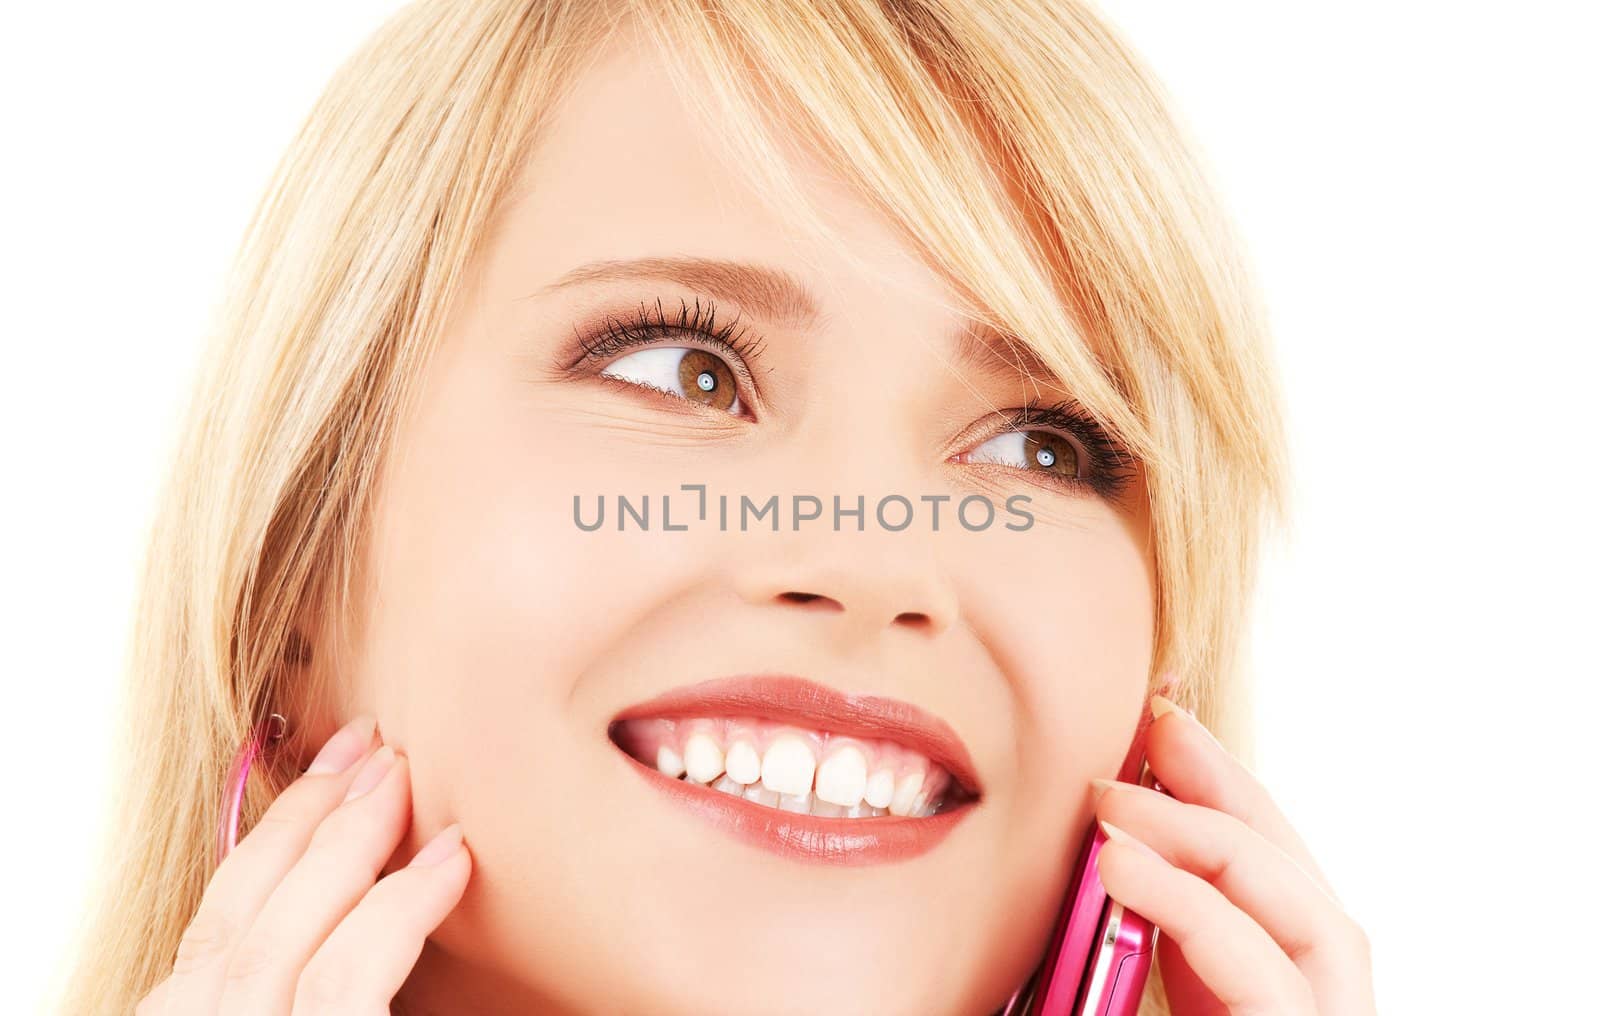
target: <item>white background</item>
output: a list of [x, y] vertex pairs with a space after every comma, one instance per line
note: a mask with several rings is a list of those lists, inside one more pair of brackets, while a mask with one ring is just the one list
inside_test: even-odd
[[[1263, 576], [1258, 646], [1259, 768], [1376, 944], [1380, 1006], [1388, 1014], [1586, 1009], [1596, 882], [1588, 867], [1597, 796], [1578, 738], [1593, 732], [1595, 607], [1596, 281], [1595, 28], [1585, 5], [1346, 2], [1335, 5], [1118, 0], [1107, 9], [1166, 81], [1211, 159], [1253, 254], [1273, 315], [1290, 412], [1297, 479], [1297, 527]], [[80, 902], [112, 765], [106, 753], [141, 539], [222, 270], [274, 163], [336, 64], [398, 4], [379, 0], [284, 0], [272, 5], [152, 2], [30, 5], [9, 12], [0, 47], [5, 122], [1, 411], [5, 712], [0, 742], [5, 809], [7, 1011], [39, 1011]]]

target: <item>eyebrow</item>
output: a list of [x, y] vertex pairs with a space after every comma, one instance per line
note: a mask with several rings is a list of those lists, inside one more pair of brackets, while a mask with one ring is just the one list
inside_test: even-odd
[[[738, 304], [765, 319], [798, 328], [815, 325], [821, 317], [819, 302], [809, 288], [793, 274], [775, 267], [723, 259], [691, 256], [661, 256], [632, 259], [600, 260], [575, 267], [531, 295], [536, 296], [577, 285], [646, 279], [672, 282]], [[966, 319], [956, 335], [953, 363], [988, 372], [1010, 373], [1020, 371], [1034, 377], [1053, 378], [1053, 373], [1028, 345], [989, 326]]]
[[765, 319], [799, 327], [814, 324], [820, 316], [818, 303], [808, 288], [792, 274], [777, 268], [734, 261], [700, 257], [649, 257], [637, 259], [596, 261], [574, 268], [540, 290], [536, 295], [571, 286], [589, 283], [650, 279], [669, 281], [736, 303]]

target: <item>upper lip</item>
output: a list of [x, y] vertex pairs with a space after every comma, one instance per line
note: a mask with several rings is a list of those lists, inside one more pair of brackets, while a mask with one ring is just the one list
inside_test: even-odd
[[950, 773], [952, 778], [976, 798], [980, 790], [975, 768], [961, 738], [942, 720], [909, 703], [896, 699], [864, 694], [846, 694], [805, 678], [784, 674], [758, 674], [718, 678], [676, 688], [626, 709], [613, 718], [613, 723], [640, 717], [667, 717], [756, 716], [841, 734], [890, 740], [920, 752]]

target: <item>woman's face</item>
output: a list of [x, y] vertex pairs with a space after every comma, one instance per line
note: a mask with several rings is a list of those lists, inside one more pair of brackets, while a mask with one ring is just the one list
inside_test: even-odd
[[[649, 50], [629, 46], [598, 62], [566, 99], [479, 256], [388, 460], [366, 561], [370, 576], [353, 679], [358, 699], [413, 764], [415, 829], [399, 858], [444, 824], [460, 820], [476, 866], [464, 900], [431, 941], [401, 999], [442, 1011], [733, 1012], [971, 1012], [1001, 1002], [1037, 957], [1091, 811], [1090, 778], [1115, 774], [1140, 714], [1151, 653], [1153, 578], [1138, 473], [1118, 479], [1093, 439], [1043, 415], [1012, 431], [1019, 407], [1053, 405], [1070, 393], [961, 338], [954, 293], [865, 202], [796, 150], [794, 168], [868, 273], [780, 217], [682, 103]], [[698, 774], [721, 771], [720, 787], [667, 778], [685, 756]], [[650, 516], [619, 520], [619, 495]], [[601, 340], [608, 315], [632, 328]]]

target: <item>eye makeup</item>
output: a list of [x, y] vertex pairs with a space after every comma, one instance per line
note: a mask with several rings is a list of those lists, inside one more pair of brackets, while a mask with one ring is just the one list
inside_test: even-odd
[[[1015, 435], [1017, 465], [965, 451], [951, 461], [1014, 474], [1023, 472], [1032, 483], [1071, 493], [1088, 492], [1111, 501], [1120, 498], [1136, 474], [1136, 459], [1090, 414], [1072, 398], [1044, 406], [1037, 397], [1020, 407], [999, 412], [1002, 423], [972, 449]], [[751, 335], [749, 326], [741, 323], [738, 316], [719, 322], [715, 302], [695, 297], [692, 305], [680, 298], [678, 311], [668, 313], [659, 298], [652, 305], [643, 301], [625, 318], [607, 313], [597, 325], [575, 326], [571, 343], [561, 354], [561, 372], [570, 378], [599, 373], [601, 364], [637, 350], [683, 344], [713, 353], [724, 362], [735, 378], [738, 404], [752, 421], [756, 418], [751, 408], [761, 405], [755, 376], [766, 341]], [[637, 381], [600, 374], [603, 379], [640, 388], [654, 387]], [[672, 392], [662, 392], [665, 397], [694, 401]], [[1057, 471], [1062, 464], [1070, 467], [1070, 472]]]
[[599, 325], [585, 330], [580, 326], [575, 327], [573, 344], [563, 355], [563, 369], [570, 377], [582, 373], [585, 367], [630, 351], [658, 344], [667, 339], [687, 339], [701, 347], [723, 355], [724, 361], [736, 377], [740, 388], [739, 401], [747, 408], [760, 403], [752, 364], [758, 364], [765, 340], [749, 337], [749, 326], [742, 325], [737, 315], [725, 322], [718, 322], [716, 305], [708, 300], [704, 306], [697, 296], [692, 309], [680, 298], [680, 309], [670, 317], [658, 298], [652, 306], [643, 302], [626, 319], [607, 314]]
[[[1014, 466], [1003, 467], [1039, 475], [1041, 482], [1065, 484], [1070, 487], [1086, 487], [1103, 498], [1118, 499], [1136, 475], [1135, 458], [1075, 400], [1069, 399], [1042, 406], [1036, 397], [1021, 408], [1007, 411], [1009, 420], [998, 434], [1016, 433], [1025, 439], [1029, 458], [1046, 469]], [[1077, 468], [1073, 476], [1048, 471], [1049, 464], [1042, 459], [1044, 451], [1060, 454], [1060, 449], [1032, 435], [1048, 435], [1052, 433], [1071, 435]], [[957, 457], [960, 461], [976, 462], [968, 451]]]

